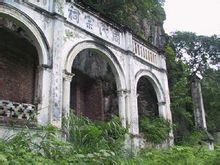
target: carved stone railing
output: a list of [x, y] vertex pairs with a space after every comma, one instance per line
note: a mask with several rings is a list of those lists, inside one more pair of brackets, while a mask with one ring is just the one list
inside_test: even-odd
[[13, 102], [6, 100], [0, 100], [0, 121], [3, 122], [12, 121], [17, 121], [20, 123], [14, 123], [16, 124], [20, 124], [28, 121], [33, 122], [35, 121], [36, 108], [37, 107], [31, 104], [21, 103]]
[[149, 62], [154, 65], [158, 66], [159, 65], [159, 61], [160, 57], [156, 52], [149, 49], [145, 46], [139, 42], [137, 40], [133, 39], [133, 53], [135, 53], [135, 55], [143, 59], [148, 62]]

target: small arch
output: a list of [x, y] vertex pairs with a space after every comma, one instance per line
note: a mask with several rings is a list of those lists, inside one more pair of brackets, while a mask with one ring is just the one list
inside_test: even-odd
[[137, 126], [136, 124], [139, 134], [140, 132], [142, 136], [144, 128], [142, 124], [146, 121], [150, 120], [154, 120], [156, 118], [161, 117], [165, 119], [167, 118], [164, 107], [165, 103], [166, 104], [165, 100], [165, 96], [161, 85], [157, 77], [151, 72], [147, 70], [140, 70], [135, 76], [135, 86], [136, 102], [137, 110], [136, 112], [137, 116], [136, 116], [138, 121]]
[[153, 86], [156, 93], [157, 99], [159, 104], [160, 103], [165, 103], [165, 95], [162, 87], [157, 77], [151, 72], [147, 70], [140, 70], [135, 76], [136, 83], [135, 84], [135, 91], [136, 89], [135, 93], [137, 94], [137, 88], [138, 82], [141, 77], [147, 77], [149, 81], [150, 81]]

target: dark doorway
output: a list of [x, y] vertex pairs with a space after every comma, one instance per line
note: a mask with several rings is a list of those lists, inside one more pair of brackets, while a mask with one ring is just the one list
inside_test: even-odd
[[71, 83], [71, 87], [70, 106], [77, 114], [81, 114], [93, 120], [109, 120], [112, 114], [118, 114], [118, 104], [116, 84], [114, 75], [110, 66], [103, 53], [97, 50], [93, 49], [86, 49], [79, 53], [73, 62], [72, 71], [75, 75]]
[[138, 82], [137, 88], [138, 100], [138, 111], [139, 117], [140, 119], [143, 115], [144, 116], [151, 118], [158, 117], [159, 115], [158, 106], [158, 102], [157, 98], [156, 93], [152, 84], [148, 79], [147, 77], [141, 77]]

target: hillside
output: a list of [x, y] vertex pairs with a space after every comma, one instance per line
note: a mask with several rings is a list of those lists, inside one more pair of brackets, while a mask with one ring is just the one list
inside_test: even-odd
[[165, 33], [163, 27], [163, 22], [165, 19], [165, 13], [163, 8], [163, 4], [161, 1], [155, 0], [141, 0], [137, 1], [127, 0], [79, 0], [75, 2], [91, 8], [92, 8], [99, 12], [100, 14], [104, 15], [109, 18], [118, 23], [128, 27], [130, 29], [136, 34], [140, 37], [146, 40], [150, 43], [158, 47], [158, 48], [162, 48], [164, 45], [164, 35]]

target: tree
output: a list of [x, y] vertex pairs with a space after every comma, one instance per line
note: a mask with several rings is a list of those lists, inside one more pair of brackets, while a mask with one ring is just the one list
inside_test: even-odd
[[181, 61], [176, 59], [176, 53], [174, 49], [168, 44], [165, 46], [166, 60], [168, 75], [169, 87], [170, 91], [171, 107], [172, 116], [174, 125], [175, 125], [174, 131], [175, 143], [179, 143], [183, 140], [184, 136], [188, 136], [190, 134], [193, 127], [192, 110], [192, 102], [191, 98], [189, 94], [188, 81], [187, 82], [188, 77], [190, 74], [188, 66]]
[[175, 49], [177, 54], [177, 58], [181, 60], [189, 66], [191, 72], [190, 76], [190, 80], [194, 79], [196, 75], [200, 75], [203, 76], [206, 69], [210, 67], [211, 64], [215, 64], [217, 60], [218, 52], [220, 52], [220, 39], [219, 37], [218, 39], [216, 35], [210, 37], [206, 36], [199, 36], [194, 33], [190, 32], [181, 32], [179, 31], [174, 33], [171, 37], [171, 41]]
[[100, 13], [110, 18], [115, 22], [124, 26], [128, 27], [135, 33], [140, 37], [141, 37], [148, 41], [152, 44], [159, 47], [163, 47], [164, 42], [163, 37], [164, 37], [163, 22], [165, 19], [165, 12], [163, 8], [163, 1], [165, 0], [140, 0], [136, 1], [132, 0], [83, 0], [76, 2], [79, 3], [79, 2], [87, 6], [91, 7], [95, 9]]
[[209, 69], [205, 71], [205, 75], [201, 85], [202, 85], [203, 95], [204, 102], [204, 106], [206, 110], [207, 117], [208, 129], [211, 133], [213, 133], [217, 131], [220, 131], [220, 100], [220, 70], [217, 70]]
[[198, 36], [194, 33], [188, 32], [175, 32], [171, 38], [172, 43], [177, 55], [177, 59], [182, 61], [189, 67], [190, 71], [190, 73], [188, 79], [191, 88], [193, 104], [194, 104], [194, 114], [196, 127], [204, 129], [208, 128], [206, 126], [204, 109], [200, 83], [200, 78], [205, 75], [205, 71], [209, 68], [214, 64], [215, 64], [217, 60], [218, 52], [220, 52], [220, 39], [215, 36], [207, 37], [209, 36]]

